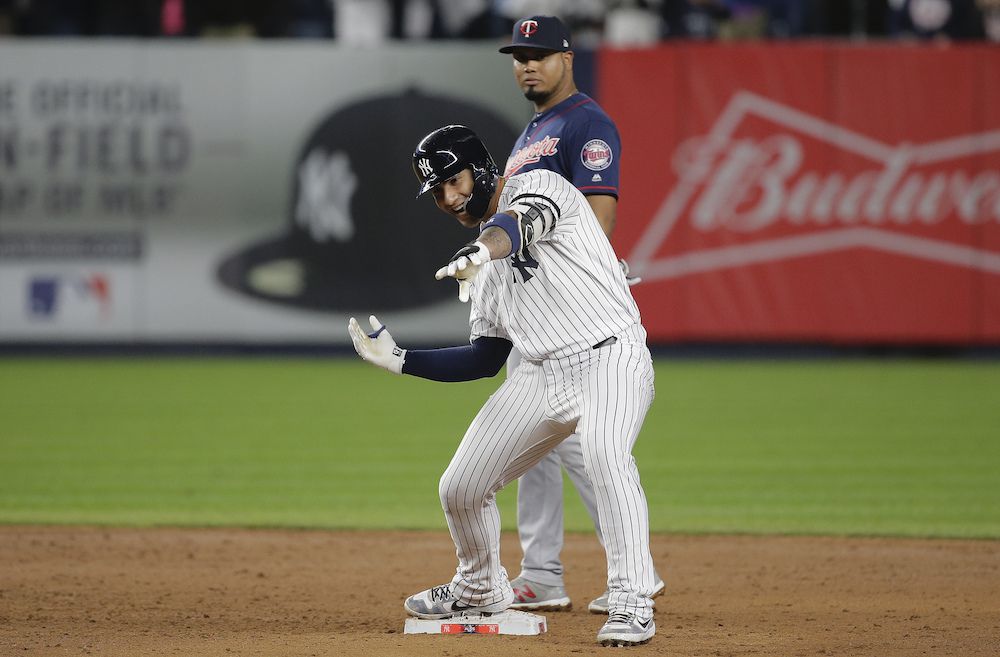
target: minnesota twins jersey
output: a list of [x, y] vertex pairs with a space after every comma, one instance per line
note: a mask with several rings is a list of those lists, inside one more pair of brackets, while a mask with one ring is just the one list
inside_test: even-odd
[[597, 194], [618, 197], [621, 142], [615, 124], [593, 99], [582, 93], [576, 93], [545, 112], [535, 115], [518, 138], [505, 166], [505, 177], [537, 169], [548, 169], [563, 176], [585, 195]]
[[488, 262], [474, 281], [470, 317], [471, 339], [486, 336], [508, 339], [525, 358], [532, 360], [563, 357], [590, 349], [596, 344], [640, 322], [639, 312], [611, 246], [589, 204], [579, 190], [563, 177], [551, 171], [540, 169], [510, 177], [500, 195], [497, 212], [502, 212], [520, 203], [528, 202], [544, 207], [551, 220], [536, 228], [517, 254]]

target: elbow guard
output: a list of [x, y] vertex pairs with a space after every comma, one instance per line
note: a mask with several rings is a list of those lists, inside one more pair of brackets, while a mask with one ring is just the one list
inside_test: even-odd
[[543, 236], [553, 230], [556, 225], [556, 215], [552, 207], [545, 203], [533, 202], [528, 201], [519, 203], [511, 208], [519, 214], [518, 228], [521, 239], [521, 248], [534, 243]]

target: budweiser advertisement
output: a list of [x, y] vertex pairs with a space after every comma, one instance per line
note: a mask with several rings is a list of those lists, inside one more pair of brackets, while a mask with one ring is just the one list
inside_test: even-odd
[[647, 50], [602, 50], [598, 82], [600, 102], [618, 124], [623, 142], [621, 195], [614, 246], [644, 280], [634, 291], [652, 340], [924, 344], [1000, 344], [1000, 49], [993, 47], [791, 44], [746, 46], [680, 45]]

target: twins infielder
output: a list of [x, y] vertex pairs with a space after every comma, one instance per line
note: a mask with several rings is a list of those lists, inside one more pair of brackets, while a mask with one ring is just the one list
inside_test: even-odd
[[479, 239], [463, 248], [435, 276], [457, 278], [460, 300], [472, 300], [470, 345], [432, 350], [402, 350], [373, 315], [370, 320], [374, 333], [366, 334], [352, 317], [348, 329], [360, 356], [390, 371], [444, 381], [463, 381], [497, 374], [513, 344], [525, 358], [518, 368], [485, 403], [466, 433], [440, 481], [439, 493], [460, 563], [452, 581], [409, 597], [403, 605], [409, 614], [423, 618], [447, 618], [463, 612], [496, 613], [511, 606], [513, 593], [499, 556], [500, 522], [494, 494], [526, 471], [572, 432], [580, 434], [585, 467], [594, 487], [607, 554], [610, 615], [596, 637], [603, 644], [643, 644], [656, 633], [652, 616], [653, 568], [649, 550], [647, 505], [631, 450], [653, 397], [653, 369], [637, 307], [609, 243], [584, 197], [565, 179], [549, 171], [535, 171], [503, 179], [481, 140], [464, 126], [447, 126], [430, 133], [417, 146], [412, 161], [423, 192], [432, 191], [437, 206], [467, 227], [480, 229]]
[[[498, 51], [512, 56], [514, 78], [526, 98], [532, 103], [535, 113], [515, 143], [504, 170], [504, 177], [537, 169], [548, 169], [564, 177], [583, 193], [605, 233], [610, 237], [616, 221], [622, 143], [614, 122], [593, 99], [577, 90], [573, 73], [574, 54], [569, 31], [559, 17], [538, 15], [515, 21], [510, 42]], [[602, 540], [594, 490], [586, 474], [579, 435], [570, 436], [519, 479], [517, 505], [519, 534], [523, 555], [520, 574], [512, 582], [515, 594], [514, 609], [565, 611], [573, 607], [564, 585], [564, 570], [560, 555], [563, 544], [563, 480], [561, 466], [565, 467]], [[607, 590], [588, 605], [590, 612], [608, 613]], [[507, 359], [508, 376], [516, 371], [521, 356], [515, 348]], [[655, 595], [664, 591], [663, 582], [657, 575]]]

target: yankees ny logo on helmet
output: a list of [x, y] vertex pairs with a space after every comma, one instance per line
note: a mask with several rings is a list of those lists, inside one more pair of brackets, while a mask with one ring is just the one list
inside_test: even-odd
[[538, 26], [538, 22], [535, 20], [529, 20], [531, 19], [522, 21], [520, 27], [520, 31], [524, 36], [529, 37], [537, 31]]
[[421, 172], [425, 177], [431, 174], [433, 170], [427, 158], [423, 158], [418, 162], [418, 166]]

